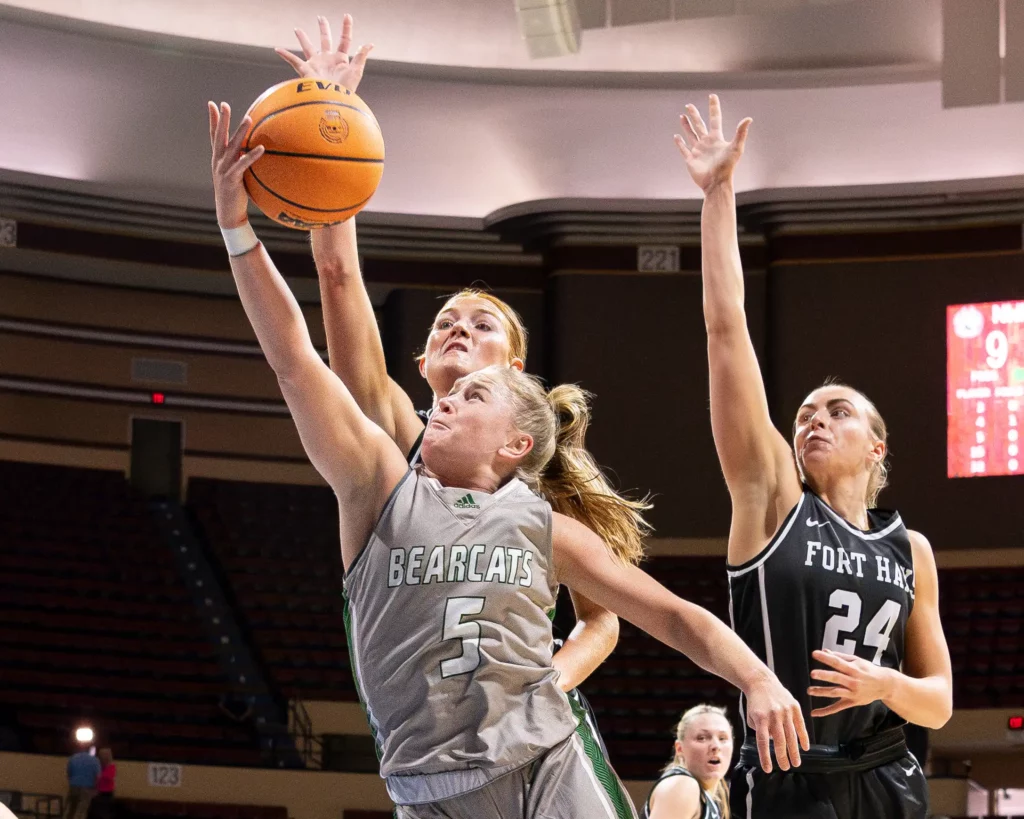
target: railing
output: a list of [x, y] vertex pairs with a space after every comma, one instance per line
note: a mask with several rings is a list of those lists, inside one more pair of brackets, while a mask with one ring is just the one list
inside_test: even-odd
[[323, 742], [321, 736], [314, 733], [312, 722], [307, 710], [301, 700], [294, 699], [289, 701], [289, 731], [296, 747], [306, 767], [318, 770], [322, 769], [323, 759]]

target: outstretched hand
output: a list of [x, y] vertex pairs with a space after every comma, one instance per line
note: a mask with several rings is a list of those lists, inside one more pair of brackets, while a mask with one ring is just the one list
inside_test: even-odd
[[755, 731], [761, 767], [767, 774], [773, 770], [771, 750], [774, 745], [775, 757], [781, 770], [786, 771], [801, 764], [800, 749], [807, 750], [811, 746], [800, 706], [793, 696], [784, 688], [777, 678], [772, 675], [745, 692], [747, 703], [747, 724]]
[[346, 14], [343, 19], [342, 31], [338, 46], [334, 50], [330, 24], [326, 17], [319, 16], [320, 47], [318, 51], [304, 30], [294, 29], [305, 59], [301, 59], [285, 48], [276, 48], [275, 52], [295, 69], [299, 76], [329, 79], [355, 93], [362, 78], [368, 56], [373, 47], [372, 43], [363, 45], [354, 57], [350, 57], [348, 53], [352, 41], [353, 21], [351, 15]]
[[739, 122], [733, 141], [726, 141], [723, 134], [721, 105], [717, 95], [712, 94], [709, 98], [709, 124], [705, 123], [695, 105], [686, 105], [686, 114], [680, 116], [682, 134], [675, 134], [674, 139], [686, 162], [687, 168], [694, 182], [706, 193], [719, 184], [731, 180], [735, 167], [743, 153], [746, 138], [752, 119], [748, 117]]
[[212, 153], [212, 168], [218, 224], [223, 228], [234, 228], [246, 223], [248, 198], [243, 182], [244, 171], [263, 155], [264, 147], [259, 144], [247, 152], [242, 152], [242, 145], [251, 124], [250, 117], [244, 117], [235, 133], [229, 138], [231, 112], [228, 103], [222, 102], [219, 107], [211, 101], [208, 106], [210, 134]]
[[850, 708], [868, 704], [886, 698], [889, 692], [889, 682], [892, 676], [891, 670], [851, 654], [829, 650], [817, 650], [811, 653], [813, 659], [825, 665], [829, 669], [813, 669], [810, 675], [813, 680], [826, 684], [809, 686], [807, 692], [811, 697], [831, 699], [835, 701], [811, 711], [812, 717], [824, 717]]

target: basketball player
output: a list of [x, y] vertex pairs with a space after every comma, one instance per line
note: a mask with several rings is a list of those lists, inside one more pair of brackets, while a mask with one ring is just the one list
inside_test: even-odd
[[810, 392], [797, 412], [791, 445], [774, 428], [744, 313], [743, 276], [738, 245], [733, 176], [752, 120], [742, 120], [732, 141], [724, 140], [719, 99], [711, 95], [708, 127], [694, 106], [688, 105], [676, 142], [695, 183], [703, 190], [702, 236], [704, 307], [708, 335], [712, 430], [734, 508], [727, 553], [734, 629], [799, 699], [814, 744], [798, 773], [757, 771], [753, 737], [746, 740], [732, 788], [732, 812], [737, 818], [925, 817], [927, 800], [924, 773], [906, 748], [902, 727], [906, 721], [937, 729], [947, 721], [952, 710], [950, 660], [938, 613], [937, 573], [931, 547], [923, 535], [906, 529], [898, 513], [873, 508], [886, 479], [886, 429], [878, 410], [861, 392], [840, 384], [826, 384]]
[[[376, 319], [359, 268], [355, 218], [311, 232], [312, 249], [318, 271], [330, 366], [347, 386], [362, 411], [386, 431], [415, 464], [429, 412], [417, 411], [406, 392], [388, 376]], [[464, 290], [449, 298], [435, 319], [419, 361], [421, 373], [433, 391], [433, 404], [449, 393], [457, 378], [498, 363], [523, 370], [527, 356], [527, 332], [517, 312], [502, 300], [480, 290]], [[577, 624], [555, 656], [554, 665], [560, 671], [559, 684], [582, 711], [581, 731], [589, 731], [604, 749], [591, 707], [577, 687], [614, 651], [619, 632], [618, 618], [570, 588]], [[337, 48], [326, 16], [318, 17], [319, 49], [302, 29], [295, 29], [303, 59], [282, 48], [275, 50], [300, 76], [329, 78], [355, 92], [361, 80], [372, 45], [363, 45], [353, 57], [348, 56], [353, 36], [353, 17], [345, 14]], [[576, 518], [597, 531], [626, 558], [636, 563], [642, 555], [642, 543], [625, 531], [605, 531], [597, 520], [580, 518], [573, 492], [549, 498], [556, 510]], [[592, 469], [587, 491], [605, 496], [634, 510], [643, 533], [647, 527], [640, 516], [647, 505], [618, 498], [600, 472]]]
[[[759, 659], [728, 628], [707, 611], [679, 599], [639, 569], [615, 556], [597, 534], [555, 511], [540, 496], [548, 480], [586, 454], [578, 431], [585, 429], [588, 410], [583, 392], [565, 385], [546, 393], [537, 381], [511, 367], [494, 366], [459, 380], [449, 395], [441, 399], [423, 437], [422, 464], [412, 469], [397, 444], [359, 409], [345, 385], [323, 363], [312, 344], [298, 303], [250, 228], [227, 228], [247, 203], [241, 174], [263, 151], [240, 154], [248, 119], [229, 140], [229, 107], [209, 104], [212, 163], [217, 211], [242, 304], [278, 381], [310, 460], [338, 495], [346, 598], [346, 622], [355, 679], [381, 754], [381, 771], [402, 818], [627, 817], [635, 815], [613, 772], [576, 732], [576, 721], [551, 665], [551, 626], [548, 617], [560, 582], [576, 587], [739, 687], [748, 699], [747, 717], [757, 729], [767, 765], [769, 735], [783, 765], [799, 763], [799, 744], [808, 742], [797, 703]], [[260, 267], [242, 265], [239, 260], [253, 253], [263, 257]]]
[[688, 709], [682, 716], [675, 730], [674, 756], [655, 784], [644, 807], [643, 819], [729, 819], [728, 790], [723, 780], [733, 752], [733, 732], [724, 708], [703, 704]]

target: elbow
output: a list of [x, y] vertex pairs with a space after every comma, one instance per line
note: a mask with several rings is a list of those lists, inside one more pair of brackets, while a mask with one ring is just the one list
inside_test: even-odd
[[932, 718], [924, 727], [934, 730], [942, 729], [948, 723], [952, 716], [953, 710], [952, 696], [948, 695], [942, 704], [941, 709], [937, 709]]
[[940, 701], [936, 703], [922, 719], [914, 720], [915, 722], [923, 727], [933, 730], [938, 730], [945, 726], [949, 721], [953, 712], [953, 704], [951, 686], [947, 681]]
[[277, 365], [271, 364], [277, 378], [278, 385], [283, 395], [286, 399], [297, 387], [297, 376], [298, 368], [294, 366], [284, 364], [279, 362]]
[[952, 709], [945, 710], [940, 714], [929, 715], [928, 719], [918, 721], [917, 724], [930, 730], [938, 730], [944, 727], [948, 722], [952, 714]]
[[735, 326], [733, 322], [717, 317], [713, 317], [707, 316], [705, 324], [709, 341], [728, 338], [735, 331]]
[[943, 695], [940, 708], [936, 709], [935, 720], [934, 724], [926, 726], [932, 729], [939, 729], [946, 725], [951, 718], [953, 713], [953, 701], [952, 680], [947, 677], [943, 677]]
[[279, 385], [283, 393], [287, 396], [289, 389], [295, 387], [303, 374], [307, 371], [306, 360], [302, 356], [286, 354], [280, 354], [273, 357], [267, 356], [267, 360], [275, 374]]
[[335, 255], [318, 254], [315, 258], [316, 266], [320, 278], [331, 285], [342, 286], [359, 277], [360, 273], [358, 266], [354, 267]]
[[729, 341], [741, 333], [745, 333], [747, 328], [745, 313], [741, 304], [740, 309], [714, 310], [705, 309], [705, 322], [706, 330], [709, 340], [720, 340]]
[[268, 364], [276, 375], [279, 385], [283, 389], [306, 375], [311, 367], [323, 364], [307, 334], [296, 330], [296, 332], [283, 332], [269, 344], [262, 344], [264, 354]]
[[601, 633], [604, 639], [605, 652], [605, 656], [610, 655], [615, 649], [618, 643], [620, 632], [620, 622], [618, 616], [611, 611], [607, 611], [601, 618]]

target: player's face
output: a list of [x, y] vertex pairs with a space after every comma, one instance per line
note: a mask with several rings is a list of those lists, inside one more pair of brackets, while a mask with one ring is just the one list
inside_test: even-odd
[[492, 365], [511, 365], [523, 369], [520, 359], [512, 359], [509, 337], [503, 320], [496, 308], [484, 299], [467, 297], [450, 301], [437, 316], [429, 334], [423, 360], [420, 365], [421, 373], [427, 380], [436, 395], [441, 396], [448, 394], [457, 379]]
[[733, 750], [732, 729], [727, 719], [719, 714], [707, 713], [695, 717], [687, 727], [683, 740], [676, 743], [676, 751], [686, 768], [704, 784], [721, 779], [727, 773]]
[[470, 376], [459, 380], [448, 395], [439, 400], [424, 433], [423, 444], [423, 459], [434, 472], [440, 470], [449, 475], [459, 475], [477, 471], [477, 467], [486, 464], [505, 464], [497, 467], [511, 473], [522, 435], [516, 431], [512, 401], [505, 388], [483, 377]]
[[825, 386], [808, 395], [797, 414], [794, 430], [794, 451], [804, 474], [812, 484], [826, 477], [847, 474], [853, 476], [870, 471], [873, 464], [884, 455], [885, 447], [875, 436], [871, 429], [870, 406], [861, 394], [846, 386]]

